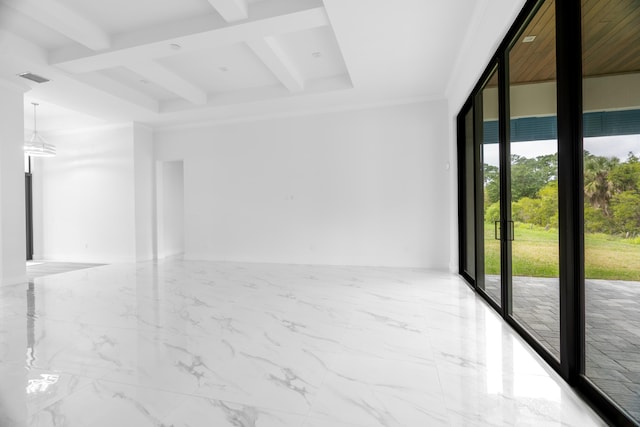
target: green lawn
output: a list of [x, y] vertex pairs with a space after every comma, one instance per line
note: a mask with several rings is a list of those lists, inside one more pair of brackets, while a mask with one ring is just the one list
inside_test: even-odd
[[[585, 278], [600, 279], [640, 281], [640, 244], [636, 241], [603, 234], [586, 234], [585, 239]], [[526, 224], [516, 224], [515, 233], [512, 249], [512, 267], [514, 276], [553, 277], [558, 277], [558, 236], [556, 228], [547, 230], [543, 228]], [[494, 240], [494, 223], [485, 223], [485, 269], [487, 274], [499, 274], [499, 241]]]

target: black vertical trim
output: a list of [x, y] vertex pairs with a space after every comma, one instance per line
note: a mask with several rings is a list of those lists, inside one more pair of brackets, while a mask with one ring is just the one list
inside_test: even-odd
[[[26, 260], [33, 260], [33, 225], [32, 182], [32, 174], [29, 172], [25, 172], [25, 209], [26, 243]], [[29, 171], [30, 169], [30, 163], [29, 165]]]
[[473, 111], [472, 102], [468, 100], [457, 118], [457, 154], [458, 176], [458, 226], [460, 241], [458, 254], [459, 258], [459, 273], [469, 282], [475, 286], [475, 278], [467, 273], [468, 266], [466, 250], [469, 239], [475, 239], [475, 235], [471, 235], [466, 226], [467, 212], [474, 211], [475, 207], [467, 205], [467, 191], [474, 191], [474, 188], [467, 189], [465, 176], [472, 171], [466, 170], [467, 144], [467, 139], [466, 119], [468, 114]]
[[466, 153], [465, 148], [465, 141], [466, 134], [464, 126], [464, 121], [468, 110], [467, 103], [457, 117], [456, 121], [457, 141], [457, 160], [458, 180], [457, 184], [458, 198], [458, 228], [459, 236], [458, 259], [458, 270], [459, 274], [464, 275], [466, 269], [465, 260], [466, 258], [465, 253], [469, 236], [465, 224], [465, 213], [468, 208], [465, 201], [466, 186], [464, 180], [466, 175], [465, 164]]
[[476, 260], [475, 265], [476, 269], [475, 274], [475, 279], [476, 289], [480, 288], [484, 291], [485, 285], [484, 250], [484, 212], [483, 208], [484, 204], [483, 174], [482, 165], [483, 167], [482, 151], [478, 142], [483, 140], [483, 102], [482, 91], [480, 90], [473, 99], [472, 105], [474, 113], [473, 119], [474, 145], [473, 143], [474, 162], [475, 170], [473, 171], [474, 175], [475, 227], [475, 253]]
[[571, 385], [575, 385], [583, 365], [581, 357], [584, 353], [584, 315], [581, 302], [581, 297], [584, 280], [584, 262], [583, 258], [584, 240], [583, 230], [582, 125], [582, 61], [580, 0], [556, 0], [556, 38], [558, 157], [559, 227], [560, 331], [561, 374]]
[[511, 186], [510, 163], [509, 126], [509, 97], [508, 78], [506, 52], [502, 52], [499, 63], [498, 72], [499, 125], [500, 163], [500, 205], [501, 227], [502, 231], [500, 244], [501, 250], [501, 304], [503, 317], [511, 313], [511, 275], [512, 271], [511, 254], [512, 243], [509, 237], [509, 225], [508, 223], [511, 219]]

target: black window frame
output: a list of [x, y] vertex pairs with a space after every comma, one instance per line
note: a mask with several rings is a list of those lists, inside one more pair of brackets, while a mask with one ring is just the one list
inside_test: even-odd
[[[510, 286], [502, 286], [502, 305], [498, 305], [477, 286], [479, 278], [478, 246], [482, 230], [476, 225], [475, 235], [471, 236], [466, 231], [465, 214], [476, 206], [467, 206], [465, 173], [473, 173], [473, 177], [476, 205], [479, 179], [477, 144], [474, 142], [474, 170], [466, 171], [465, 144], [465, 117], [470, 110], [474, 115], [474, 141], [477, 137], [477, 98], [497, 65], [499, 77], [499, 139], [504, 145], [509, 132], [508, 104], [509, 98], [507, 54], [545, 0], [528, 0], [491, 58], [456, 118], [458, 165], [458, 193], [459, 273], [528, 343], [531, 347], [609, 423], [623, 426], [636, 424], [621, 407], [600, 391], [585, 375], [584, 221], [583, 193], [574, 189], [583, 187], [583, 156], [582, 152], [583, 134], [582, 89], [582, 27], [581, 0], [555, 0], [556, 28], [556, 66], [558, 149], [558, 191], [560, 287], [560, 337], [561, 359], [557, 360], [519, 324], [510, 315]], [[476, 273], [474, 278], [465, 272], [466, 247], [469, 239], [475, 239]], [[506, 218], [510, 207], [502, 200], [501, 207], [501, 222]], [[508, 174], [501, 184], [501, 194], [506, 194]], [[504, 166], [506, 152], [501, 157], [501, 174], [506, 173]], [[507, 274], [509, 263], [503, 263], [501, 274]], [[508, 250], [502, 250], [502, 255], [506, 256]]]

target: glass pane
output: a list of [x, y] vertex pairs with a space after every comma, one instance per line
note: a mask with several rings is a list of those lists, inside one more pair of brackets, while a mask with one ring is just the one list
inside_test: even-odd
[[598, 387], [640, 423], [640, 112], [640, 2], [636, 0], [582, 0], [583, 32], [584, 211], [585, 251], [585, 375]]
[[465, 154], [464, 152], [465, 166], [464, 176], [465, 178], [464, 195], [465, 211], [464, 209], [465, 235], [464, 267], [467, 274], [474, 279], [476, 275], [475, 270], [475, 217], [474, 208], [475, 204], [474, 193], [474, 158], [473, 109], [471, 109], [465, 116]]
[[514, 234], [512, 244], [512, 316], [540, 342], [556, 358], [560, 358], [558, 212], [556, 97], [555, 5], [553, 0], [546, 0], [509, 52], [511, 181], [510, 188]]
[[499, 158], [500, 150], [499, 146], [498, 89], [498, 74], [496, 69], [482, 91], [482, 122], [481, 153], [484, 205], [484, 279], [483, 288], [490, 297], [500, 304], [501, 300], [500, 279], [500, 245], [498, 225], [500, 218], [500, 179]]

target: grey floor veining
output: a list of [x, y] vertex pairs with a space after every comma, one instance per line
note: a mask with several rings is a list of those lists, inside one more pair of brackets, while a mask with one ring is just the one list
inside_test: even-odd
[[0, 427], [157, 427], [161, 426], [218, 427], [341, 427], [506, 426], [601, 426], [605, 424], [563, 380], [539, 358], [503, 320], [457, 276], [446, 272], [408, 269], [257, 264], [173, 260], [156, 263], [115, 264], [35, 278], [33, 282], [0, 288]]

